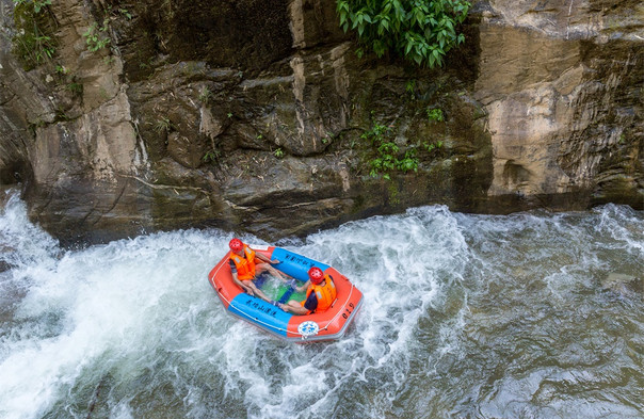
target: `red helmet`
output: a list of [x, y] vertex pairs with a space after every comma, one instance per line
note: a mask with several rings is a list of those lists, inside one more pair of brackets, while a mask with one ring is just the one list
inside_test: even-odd
[[229, 246], [232, 251], [237, 252], [241, 251], [243, 248], [243, 244], [241, 240], [237, 238], [233, 238], [229, 243]]
[[309, 277], [312, 283], [318, 285], [316, 284], [320, 284], [323, 281], [324, 277], [323, 271], [319, 268], [314, 266], [308, 272]]

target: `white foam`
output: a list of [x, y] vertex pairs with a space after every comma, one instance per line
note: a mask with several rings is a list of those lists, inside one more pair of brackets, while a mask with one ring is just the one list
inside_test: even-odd
[[[564, 307], [593, 281], [588, 272], [605, 270], [612, 260], [603, 256], [606, 251], [635, 257], [622, 263], [641, 269], [641, 246], [644, 241], [641, 219], [619, 207], [602, 209], [587, 222], [570, 222], [571, 215], [555, 217], [526, 214], [503, 217], [452, 214], [444, 207], [417, 208], [397, 216], [375, 217], [285, 243], [285, 248], [331, 265], [350, 278], [364, 294], [363, 308], [345, 337], [337, 342], [297, 346], [280, 341], [227, 314], [208, 282], [207, 273], [226, 253], [231, 234], [214, 230], [161, 233], [75, 251], [61, 251], [54, 240], [28, 222], [24, 205], [16, 198], [0, 217], [0, 238], [15, 245], [8, 281], [26, 291], [16, 296], [10, 324], [2, 325], [0, 340], [0, 415], [1, 419], [33, 419], [62, 412], [83, 418], [95, 388], [105, 386], [97, 402], [111, 418], [131, 419], [158, 406], [172, 406], [181, 416], [197, 418], [207, 416], [265, 418], [290, 417], [328, 417], [348, 402], [357, 417], [377, 417], [396, 411], [397, 398], [417, 376], [431, 383], [441, 372], [436, 368], [467, 361], [467, 339], [490, 338], [482, 335], [494, 320], [509, 325], [518, 314], [505, 306], [526, 295], [533, 301]], [[470, 305], [491, 299], [485, 310]], [[591, 232], [597, 224], [601, 235], [593, 236]], [[262, 242], [250, 236], [243, 241]], [[486, 404], [491, 409], [498, 400]]]

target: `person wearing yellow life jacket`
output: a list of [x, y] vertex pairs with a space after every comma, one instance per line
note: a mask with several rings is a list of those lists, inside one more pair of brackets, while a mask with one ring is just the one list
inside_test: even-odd
[[271, 266], [280, 262], [276, 260], [271, 260], [267, 257], [254, 251], [254, 250], [237, 238], [233, 238], [229, 243], [230, 250], [229, 263], [232, 275], [233, 281], [251, 296], [255, 295], [264, 300], [272, 304], [277, 304], [266, 296], [253, 282], [262, 273], [267, 272], [286, 282], [283, 274]]
[[319, 268], [314, 266], [308, 271], [309, 279], [303, 286], [296, 288], [297, 293], [306, 290], [306, 300], [299, 302], [292, 300], [285, 304], [280, 304], [279, 307], [285, 311], [300, 315], [310, 314], [314, 312], [321, 312], [327, 310], [333, 303], [336, 299], [337, 293], [332, 277], [329, 275], [324, 275], [323, 271]]

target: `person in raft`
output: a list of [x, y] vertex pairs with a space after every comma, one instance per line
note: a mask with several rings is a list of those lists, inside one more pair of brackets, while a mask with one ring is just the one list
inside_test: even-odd
[[255, 295], [267, 302], [273, 304], [277, 304], [266, 296], [253, 282], [262, 273], [267, 272], [277, 277], [284, 282], [287, 282], [282, 273], [271, 266], [280, 262], [276, 260], [271, 260], [265, 256], [256, 252], [238, 238], [234, 238], [228, 243], [231, 251], [229, 260], [233, 281], [243, 289], [247, 293], [252, 296]]
[[324, 275], [323, 271], [319, 268], [314, 266], [308, 271], [309, 279], [303, 286], [295, 288], [298, 293], [307, 290], [305, 300], [300, 302], [292, 300], [285, 304], [280, 304], [279, 307], [286, 312], [289, 312], [300, 315], [304, 315], [316, 312], [321, 312], [326, 310], [332, 305], [336, 298], [337, 292], [331, 275]]

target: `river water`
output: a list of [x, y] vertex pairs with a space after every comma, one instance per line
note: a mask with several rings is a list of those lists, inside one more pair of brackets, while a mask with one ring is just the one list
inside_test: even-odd
[[[562, 213], [533, 212], [502, 216], [465, 215], [437, 206], [412, 209], [401, 215], [376, 217], [279, 244], [295, 252], [329, 263], [354, 281], [366, 298], [362, 309], [342, 341], [301, 345], [282, 342], [227, 314], [207, 280], [208, 272], [225, 253], [231, 234], [217, 230], [190, 230], [148, 235], [75, 250], [61, 249], [56, 241], [27, 220], [25, 204], [15, 195], [0, 213], [0, 419], [69, 418], [344, 418], [644, 418], [644, 302], [637, 281], [605, 288], [606, 281], [618, 274], [642, 279], [644, 275], [644, 213], [613, 204], [586, 212]], [[246, 235], [246, 242], [263, 243]]]

